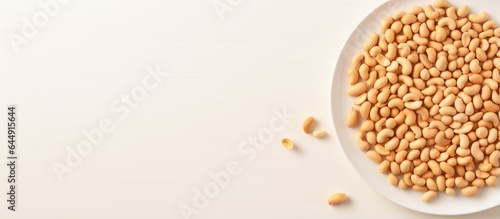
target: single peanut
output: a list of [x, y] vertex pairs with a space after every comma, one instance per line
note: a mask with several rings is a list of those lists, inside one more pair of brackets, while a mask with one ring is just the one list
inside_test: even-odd
[[[312, 127], [315, 122], [315, 120], [313, 117], [309, 117], [305, 119], [302, 126], [304, 133], [309, 134], [312, 132]], [[351, 112], [351, 116], [350, 114], [348, 121], [348, 125], [351, 124], [351, 125], [354, 124], [354, 126], [355, 126], [357, 122], [357, 113], [355, 114], [356, 116], [352, 115], [354, 113], [352, 112], [354, 109]], [[351, 120], [355, 120], [356, 121], [351, 121]]]
[[427, 202], [429, 202], [437, 196], [437, 193], [434, 191], [428, 191], [426, 192], [425, 192], [422, 198], [422, 201]]
[[312, 131], [314, 132], [312, 133], [314, 137], [321, 138], [325, 137], [326, 136], [326, 132], [325, 132], [321, 130], [314, 130], [316, 131]]
[[294, 144], [291, 140], [287, 138], [283, 138], [282, 141], [282, 145], [288, 149], [290, 150], [294, 149]]
[[346, 200], [347, 202], [348, 196], [346, 194], [342, 193], [338, 193], [331, 195], [328, 200], [328, 204], [331, 205], [337, 205], [345, 202]]
[[476, 195], [478, 191], [478, 187], [472, 186], [468, 187], [466, 187], [461, 190], [462, 195], [467, 196], [465, 197], [470, 197]]
[[494, 151], [491, 155], [490, 153], [489, 159], [490, 164], [491, 163], [493, 167], [497, 168], [500, 167], [500, 151], [498, 150]]
[[435, 0], [434, 5], [437, 8], [448, 8], [453, 6], [447, 1], [449, 0]]
[[[347, 121], [347, 126], [350, 128], [352, 128], [356, 126], [358, 122], [358, 112], [353, 108], [349, 114]], [[310, 131], [310, 127], [308, 127], [312, 124], [303, 124], [307, 126], [307, 128], [306, 129], [304, 126], [304, 132], [305, 132]], [[310, 123], [309, 121], [308, 123]], [[305, 130], [307, 129], [307, 131]]]

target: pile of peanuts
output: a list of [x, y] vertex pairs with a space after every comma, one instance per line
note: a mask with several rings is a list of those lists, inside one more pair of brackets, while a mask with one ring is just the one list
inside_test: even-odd
[[359, 127], [359, 133], [356, 138], [357, 145], [370, 159], [379, 164], [379, 171], [388, 175], [388, 183], [403, 189], [411, 189], [425, 192], [422, 200], [427, 202], [433, 199], [439, 191], [454, 196], [457, 188], [462, 195], [469, 197], [477, 194], [479, 189], [486, 186], [496, 186], [497, 178], [500, 174], [500, 88], [500, 29], [495, 21], [489, 20], [487, 13], [469, 14], [469, 9], [466, 5], [456, 8], [446, 0], [436, 0], [433, 6], [413, 7], [407, 12], [398, 12], [392, 16], [384, 19], [381, 26], [381, 35], [373, 33], [365, 46], [364, 51], [353, 58], [353, 67], [348, 71], [350, 87], [346, 94], [356, 98], [346, 123], [349, 128]]

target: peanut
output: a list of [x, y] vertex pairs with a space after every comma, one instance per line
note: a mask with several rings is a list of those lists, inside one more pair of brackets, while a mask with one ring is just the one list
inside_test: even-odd
[[294, 149], [294, 144], [290, 139], [286, 138], [285, 138], [283, 139], [282, 140], [282, 145], [285, 147], [290, 150]]
[[491, 155], [490, 153], [489, 159], [490, 164], [491, 163], [493, 167], [497, 168], [500, 167], [500, 151], [498, 150], [494, 151]]
[[447, 1], [449, 0], [435, 0], [434, 5], [437, 8], [448, 8], [453, 6]]
[[[309, 134], [312, 132], [312, 127], [315, 122], [315, 119], [312, 117], [307, 117], [303, 122], [302, 128], [303, 128], [304, 133]], [[353, 119], [354, 118], [350, 118], [348, 119], [348, 124], [353, 123], [357, 123], [357, 114], [356, 112], [356, 116], [352, 116], [355, 117], [356, 117], [356, 122], [350, 121], [349, 120]], [[351, 117], [351, 116], [352, 115], [348, 116]], [[352, 114], [352, 111], [351, 112]]]
[[485, 181], [486, 185], [491, 186], [489, 187], [493, 187], [497, 185], [497, 177], [495, 176], [492, 176], [488, 177]]
[[321, 130], [314, 130], [316, 131], [312, 131], [314, 132], [312, 133], [314, 137], [321, 138], [325, 137], [326, 136], [326, 132], [325, 132]]
[[467, 15], [469, 12], [468, 6], [466, 5], [462, 5], [464, 6], [459, 7], [457, 11], [457, 14], [459, 18], [463, 18], [463, 17], [467, 16]]
[[478, 14], [471, 14], [469, 15], [469, 19], [471, 22], [478, 23], [483, 23], [487, 21], [488, 20], [488, 16], [486, 12], [482, 12]]
[[445, 189], [446, 194], [452, 196], [456, 194], [456, 192], [454, 188], [446, 188], [446, 191]]
[[380, 164], [382, 162], [382, 158], [381, 155], [379, 155], [376, 151], [370, 150], [366, 152], [368, 158], [369, 158], [375, 162], [375, 163]]
[[427, 202], [429, 202], [437, 196], [437, 193], [434, 191], [428, 191], [426, 192], [425, 192], [422, 198], [422, 201]]
[[[349, 114], [347, 121], [347, 126], [350, 128], [352, 128], [356, 126], [358, 122], [358, 113], [353, 107], [351, 111]], [[309, 130], [310, 133], [310, 125], [312, 124], [304, 124], [304, 131], [306, 134]], [[305, 120], [308, 122], [306, 123], [310, 123], [310, 121]], [[307, 128], [307, 132], [306, 130]]]
[[368, 42], [367, 42], [365, 46], [365, 50], [368, 51], [372, 49], [373, 47], [377, 45], [379, 40], [379, 36], [377, 34], [373, 33], [373, 35], [372, 33]]
[[476, 195], [478, 191], [478, 187], [473, 186], [469, 186], [469, 187], [462, 188], [461, 192], [462, 194], [463, 195], [469, 197]]
[[348, 196], [346, 194], [342, 193], [338, 193], [331, 195], [328, 199], [328, 204], [331, 205], [337, 205], [345, 202], [346, 200], [347, 202]]
[[397, 177], [393, 174], [392, 173], [388, 175], [388, 182], [392, 185], [396, 186], [398, 185], [398, 181]]

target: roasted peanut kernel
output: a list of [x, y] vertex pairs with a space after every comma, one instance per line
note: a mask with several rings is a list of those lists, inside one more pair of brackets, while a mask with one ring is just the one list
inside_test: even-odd
[[322, 138], [326, 136], [326, 132], [325, 132], [321, 130], [316, 130], [314, 131], [313, 132], [313, 136], [318, 138]]
[[[302, 126], [303, 130], [306, 134], [310, 134], [312, 131], [312, 127], [315, 122], [315, 119], [313, 117], [309, 117], [305, 119]], [[352, 114], [348, 120], [348, 124], [357, 123], [357, 121], [356, 122], [351, 121], [349, 120], [353, 119], [352, 117], [351, 119]], [[356, 115], [356, 120], [357, 120], [357, 116]], [[352, 111], [350, 112], [352, 113]]]
[[348, 196], [346, 194], [342, 193], [338, 193], [331, 195], [328, 200], [328, 204], [331, 205], [337, 205], [345, 202], [346, 200], [347, 202]]
[[427, 202], [429, 202], [437, 196], [437, 193], [434, 191], [428, 191], [426, 192], [425, 192], [422, 198], [422, 201]]
[[294, 144], [290, 139], [286, 138], [285, 138], [283, 139], [282, 140], [282, 145], [285, 147], [290, 150], [294, 149]]

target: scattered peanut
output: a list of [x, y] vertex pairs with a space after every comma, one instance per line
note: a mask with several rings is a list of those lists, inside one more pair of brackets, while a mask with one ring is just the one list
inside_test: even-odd
[[416, 7], [411, 8], [408, 13], [401, 12], [384, 20], [381, 28], [382, 34], [372, 34], [364, 52], [353, 57], [353, 67], [349, 72], [349, 87], [347, 94], [356, 98], [353, 108], [347, 120], [347, 126], [354, 129], [358, 124], [358, 113], [362, 123], [357, 141], [359, 148], [366, 152], [368, 158], [379, 164], [379, 171], [384, 174], [388, 174], [388, 183], [403, 189], [411, 188], [418, 191], [424, 191], [423, 202], [429, 202], [441, 191], [453, 196], [457, 188], [467, 197], [474, 196], [484, 186], [496, 186], [500, 170], [500, 97], [499, 93], [500, 75], [500, 29], [495, 21], [489, 20], [488, 13], [469, 14], [468, 6], [454, 7], [446, 0], [435, 0], [434, 6]]
[[316, 130], [314, 131], [313, 132], [313, 136], [318, 138], [322, 138], [326, 136], [326, 133], [324, 131], [320, 130]]
[[[315, 123], [315, 119], [313, 117], [309, 117], [305, 119], [302, 126], [303, 130], [306, 134], [309, 134], [313, 131], [311, 130], [314, 123]], [[357, 123], [357, 119], [356, 117], [356, 121]], [[348, 123], [349, 125], [349, 122]]]
[[282, 141], [282, 145], [286, 147], [287, 149], [292, 150], [294, 148], [294, 144], [291, 140], [287, 138], [283, 138]]
[[329, 205], [337, 205], [345, 202], [348, 198], [346, 194], [342, 193], [337, 193], [332, 195], [331, 195], [328, 200]]

